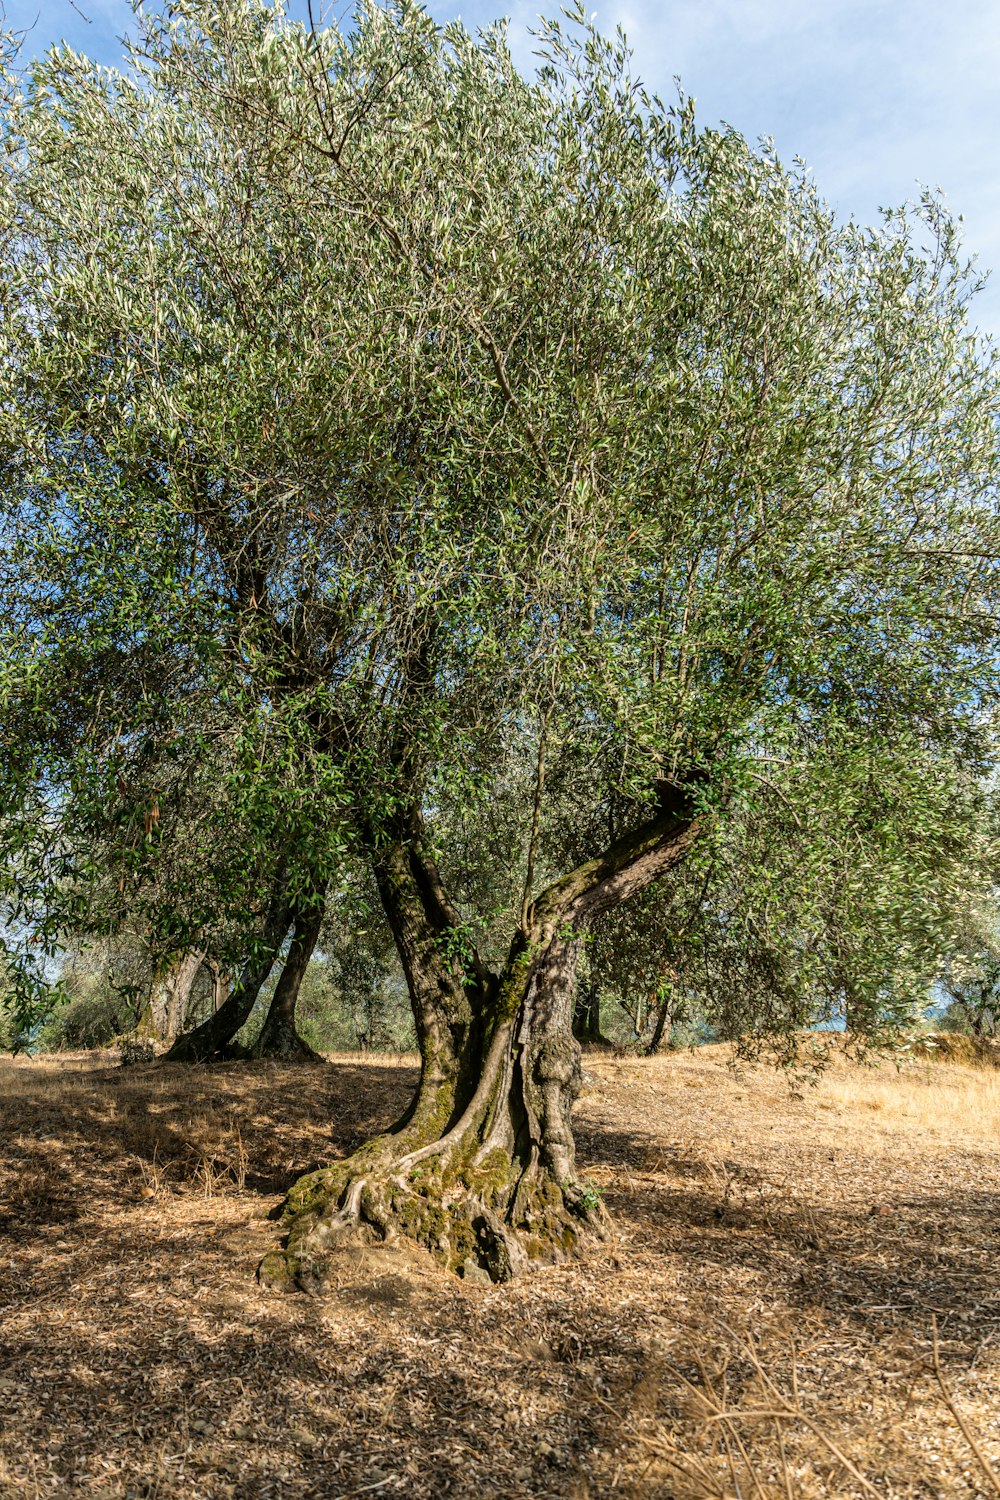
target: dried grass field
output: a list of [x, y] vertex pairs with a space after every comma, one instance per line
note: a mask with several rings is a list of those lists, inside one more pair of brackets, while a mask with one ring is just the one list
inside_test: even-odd
[[648, 1061], [587, 1056], [588, 1088], [577, 1110], [580, 1158], [617, 1226], [607, 1250], [506, 1287], [462, 1283], [405, 1247], [341, 1255], [335, 1292], [319, 1299], [262, 1292], [253, 1272], [277, 1232], [266, 1216], [298, 1173], [343, 1154], [398, 1113], [415, 1076], [409, 1059], [339, 1057], [322, 1069], [233, 1064], [210, 1070], [110, 1066], [108, 1057], [0, 1063], [0, 1497], [298, 1500], [302, 1497], [652, 1497], [805, 1500], [818, 1496], [943, 1497], [997, 1494], [1000, 1446], [1000, 1069], [936, 1061], [863, 1070], [838, 1058], [822, 1081], [796, 1098], [783, 1078], [760, 1069], [734, 1075], [716, 1048]]

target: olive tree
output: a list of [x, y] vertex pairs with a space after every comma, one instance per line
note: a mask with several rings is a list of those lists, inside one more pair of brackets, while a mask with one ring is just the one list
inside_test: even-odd
[[[220, 7], [185, 0], [149, 17], [120, 72], [56, 51], [6, 110], [4, 201], [12, 246], [3, 271], [3, 555], [12, 597], [3, 692], [13, 725], [6, 801], [43, 812], [60, 852], [116, 759], [187, 738], [178, 726], [223, 708], [260, 750], [258, 775], [245, 763], [265, 830], [281, 828], [293, 787], [295, 895], [257, 896], [301, 954], [317, 924], [316, 901], [344, 861], [369, 867], [408, 983], [422, 1068], [413, 1104], [394, 1130], [294, 1187], [285, 1206], [286, 1246], [265, 1263], [269, 1278], [322, 1282], [327, 1249], [345, 1235], [410, 1233], [459, 1270], [481, 1263], [496, 1280], [602, 1232], [603, 1211], [577, 1177], [570, 1115], [580, 1078], [572, 1021], [576, 969], [590, 928], [684, 866], [738, 809], [779, 825], [798, 785], [829, 809], [877, 787], [919, 848], [942, 837], [941, 786], [989, 766], [997, 654], [997, 370], [966, 322], [972, 290], [952, 224], [932, 199], [869, 228], [838, 225], [805, 174], [730, 130], [700, 129], [686, 100], [667, 107], [634, 80], [624, 39], [603, 39], [580, 14], [540, 25], [538, 76], [519, 76], [502, 32], [439, 28], [410, 0], [361, 6], [351, 31], [302, 29], [260, 0]], [[494, 851], [483, 852], [479, 879], [458, 879], [448, 837], [462, 812], [485, 823], [511, 782], [526, 788], [496, 888]], [[23, 910], [50, 889], [35, 820], [9, 843]], [[874, 865], [882, 862], [881, 811], [853, 821]], [[83, 863], [63, 877], [86, 899]]]

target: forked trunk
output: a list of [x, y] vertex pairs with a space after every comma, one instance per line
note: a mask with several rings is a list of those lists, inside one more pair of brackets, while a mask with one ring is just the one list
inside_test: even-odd
[[295, 1061], [323, 1062], [322, 1058], [300, 1036], [296, 1027], [295, 1010], [300, 986], [318, 939], [324, 910], [319, 906], [297, 915], [288, 954], [279, 977], [264, 1024], [249, 1054], [255, 1058], [268, 1057], [290, 1062]]
[[603, 1235], [606, 1216], [597, 1194], [578, 1180], [570, 1115], [580, 1087], [580, 1050], [572, 1029], [576, 969], [582, 937], [593, 919], [682, 860], [695, 834], [693, 820], [664, 814], [552, 886], [532, 902], [499, 976], [486, 970], [475, 953], [458, 942], [462, 927], [444, 892], [434, 862], [421, 848], [419, 824], [409, 845], [397, 845], [375, 865], [379, 889], [409, 983], [421, 1053], [421, 1078], [411, 1107], [395, 1129], [369, 1142], [349, 1159], [299, 1180], [287, 1198], [282, 1219], [288, 1242], [265, 1259], [260, 1276], [270, 1284], [325, 1285], [330, 1251], [346, 1240], [410, 1236], [458, 1273], [507, 1280], [533, 1259], [552, 1260], [573, 1252], [583, 1240]]
[[271, 972], [291, 922], [291, 910], [286, 900], [282, 898], [275, 901], [267, 917], [259, 945], [245, 965], [233, 990], [219, 1008], [203, 1023], [189, 1032], [179, 1036], [165, 1056], [165, 1061], [207, 1062], [226, 1056], [236, 1036], [249, 1017], [260, 993]]

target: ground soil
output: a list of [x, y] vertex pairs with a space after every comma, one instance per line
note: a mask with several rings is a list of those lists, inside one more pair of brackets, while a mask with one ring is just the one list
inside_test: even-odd
[[0, 1063], [0, 1496], [183, 1500], [332, 1500], [336, 1497], [701, 1497], [944, 1497], [995, 1494], [987, 1471], [1000, 1468], [1000, 1173], [995, 1140], [997, 1070], [926, 1059], [862, 1074], [838, 1058], [828, 1082], [793, 1092], [785, 1078], [761, 1069], [734, 1076], [719, 1049], [647, 1061], [590, 1054], [576, 1118], [582, 1171], [604, 1199], [617, 1231], [607, 1247], [507, 1286], [461, 1282], [407, 1246], [343, 1253], [328, 1296], [276, 1295], [258, 1286], [254, 1270], [279, 1233], [267, 1216], [301, 1172], [339, 1157], [400, 1113], [416, 1077], [409, 1059], [339, 1057], [323, 1068], [251, 1064], [115, 1067], [107, 1057]]

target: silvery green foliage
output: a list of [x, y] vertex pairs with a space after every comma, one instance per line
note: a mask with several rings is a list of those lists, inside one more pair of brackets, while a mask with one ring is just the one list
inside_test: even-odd
[[[540, 25], [541, 74], [519, 77], [500, 27], [475, 38], [406, 2], [362, 5], [352, 29], [310, 32], [260, 0], [220, 6], [187, 0], [144, 18], [140, 40], [115, 71], [58, 49], [4, 103], [0, 312], [0, 525], [3, 901], [12, 923], [44, 954], [68, 924], [114, 924], [116, 901], [145, 916], [165, 950], [247, 914], [243, 943], [278, 868], [305, 891], [334, 878], [416, 798], [434, 835], [489, 817], [503, 787], [524, 787], [501, 886], [516, 921], [519, 891], [597, 850], [668, 782], [692, 786], [720, 848], [729, 826], [795, 830], [802, 861], [772, 860], [753, 897], [754, 922], [803, 886], [799, 928], [821, 923], [834, 865], [860, 937], [872, 888], [892, 930], [907, 926], [909, 865], [946, 865], [962, 792], [990, 764], [997, 661], [997, 370], [967, 319], [976, 277], [962, 261], [955, 225], [931, 197], [868, 228], [838, 225], [805, 171], [729, 130], [701, 130], [686, 99], [667, 107], [635, 82], [625, 42], [597, 34], [580, 11]], [[496, 918], [486, 862], [467, 882], [472, 925]], [[928, 876], [928, 922], [914, 925], [917, 969], [941, 940]]]

